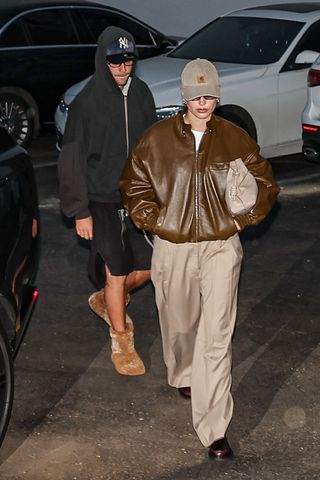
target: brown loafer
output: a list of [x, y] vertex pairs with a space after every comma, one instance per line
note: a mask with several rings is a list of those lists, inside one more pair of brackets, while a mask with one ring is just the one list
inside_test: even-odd
[[219, 439], [212, 443], [210, 447], [209, 448], [209, 456], [216, 459], [224, 459], [229, 458], [233, 456], [233, 453], [231, 448], [225, 436], [224, 438]]
[[188, 387], [179, 387], [178, 390], [181, 396], [188, 399], [191, 399], [191, 387], [187, 386]]

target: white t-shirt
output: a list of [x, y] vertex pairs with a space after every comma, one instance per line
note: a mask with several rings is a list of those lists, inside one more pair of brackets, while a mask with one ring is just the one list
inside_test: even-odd
[[202, 137], [204, 133], [205, 132], [199, 131], [198, 131], [191, 129], [193, 130], [191, 130], [195, 138], [196, 153], [197, 152], [198, 152], [199, 147]]

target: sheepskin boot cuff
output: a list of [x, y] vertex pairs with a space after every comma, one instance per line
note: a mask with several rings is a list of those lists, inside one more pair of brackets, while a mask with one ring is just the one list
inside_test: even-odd
[[137, 375], [141, 375], [145, 373], [145, 367], [140, 357], [136, 351], [134, 345], [133, 324], [126, 324], [126, 331], [122, 332], [118, 332], [110, 328], [111, 346], [112, 350], [111, 359], [117, 372], [123, 375], [128, 375], [132, 376]]
[[[89, 306], [93, 312], [101, 318], [110, 326], [111, 326], [111, 322], [108, 314], [104, 298], [104, 289], [101, 289], [101, 290], [94, 293], [90, 296], [88, 300]], [[128, 315], [126, 315], [126, 322], [132, 325], [132, 321]], [[128, 295], [127, 297], [127, 302], [128, 300]]]

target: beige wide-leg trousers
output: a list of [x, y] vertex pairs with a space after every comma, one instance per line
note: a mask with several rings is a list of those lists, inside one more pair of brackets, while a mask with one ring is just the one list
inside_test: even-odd
[[231, 345], [237, 310], [237, 294], [243, 251], [237, 234], [226, 240], [177, 244], [166, 241], [156, 237], [154, 243], [154, 250], [152, 259], [151, 276], [155, 288], [162, 338], [164, 361], [167, 368], [169, 384], [174, 387], [191, 386], [193, 425], [203, 445], [208, 447], [216, 440], [224, 436], [232, 417], [233, 403], [231, 392], [231, 368], [232, 358]]

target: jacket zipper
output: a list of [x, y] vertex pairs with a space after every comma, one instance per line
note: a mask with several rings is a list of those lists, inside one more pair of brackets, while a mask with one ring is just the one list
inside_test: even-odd
[[129, 137], [128, 120], [128, 114], [127, 99], [127, 95], [124, 95], [124, 103], [125, 117], [126, 135], [127, 154], [127, 158], [129, 154]]
[[196, 163], [195, 182], [195, 212], [196, 222], [195, 235], [195, 239], [196, 243], [198, 241], [199, 223], [199, 180], [198, 175], [199, 177], [198, 170], [198, 154], [196, 151]]
[[[196, 156], [196, 163], [195, 161], [196, 166], [195, 187], [195, 210], [196, 224], [195, 241], [198, 242], [199, 230], [199, 216], [200, 218], [199, 211], [199, 178], [200, 174], [199, 169], [199, 153], [201, 145], [203, 141], [204, 136], [207, 132], [205, 131], [201, 139], [197, 152], [195, 148]], [[195, 146], [195, 141], [194, 144]]]

